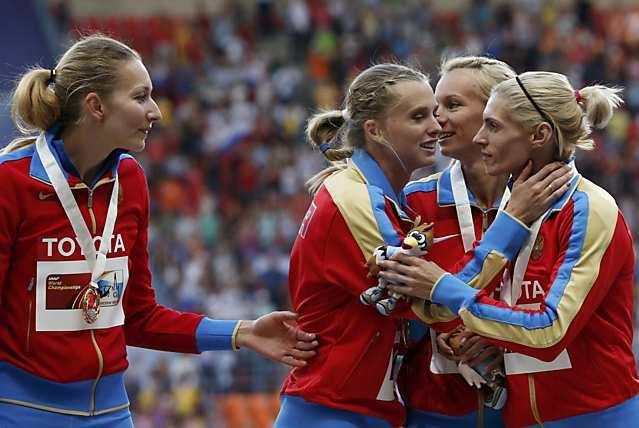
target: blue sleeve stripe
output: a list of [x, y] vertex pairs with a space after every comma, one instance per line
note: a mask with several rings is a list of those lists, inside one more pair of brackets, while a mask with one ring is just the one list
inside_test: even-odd
[[528, 310], [519, 310], [511, 308], [504, 308], [492, 305], [475, 303], [469, 306], [468, 310], [475, 316], [479, 318], [523, 327], [527, 329], [541, 329], [551, 326], [558, 318], [557, 308], [572, 275], [573, 269], [581, 257], [584, 244], [589, 212], [589, 203], [587, 195], [583, 192], [577, 190], [573, 195], [574, 206], [573, 211], [573, 224], [566, 253], [557, 275], [547, 294], [544, 304], [544, 311], [535, 313]]
[[368, 190], [372, 206], [372, 211], [377, 223], [379, 231], [385, 243], [389, 245], [397, 246], [401, 245], [401, 239], [395, 228], [393, 226], [386, 212], [386, 200], [381, 189], [375, 186], [367, 185]]
[[431, 301], [434, 303], [442, 304], [448, 307], [453, 313], [457, 314], [462, 307], [468, 305], [468, 302], [472, 302], [478, 290], [476, 290], [458, 278], [446, 272], [446, 274], [440, 278], [433, 288], [431, 296]]
[[232, 350], [232, 338], [235, 327], [238, 322], [237, 320], [216, 320], [206, 317], [204, 317], [196, 329], [196, 342], [198, 351], [201, 352], [213, 350]]
[[468, 283], [480, 273], [484, 267], [486, 257], [493, 251], [503, 255], [511, 262], [519, 251], [525, 240], [529, 235], [529, 230], [516, 220], [504, 212], [499, 212], [493, 223], [489, 228], [477, 247], [474, 250], [473, 257], [471, 261], [463, 267], [463, 269], [455, 275], [464, 282]]

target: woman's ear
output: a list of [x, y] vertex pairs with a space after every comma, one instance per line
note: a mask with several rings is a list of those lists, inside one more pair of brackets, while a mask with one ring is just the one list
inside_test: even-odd
[[104, 105], [99, 95], [95, 92], [91, 92], [86, 95], [84, 100], [84, 104], [86, 111], [86, 115], [93, 118], [98, 121], [102, 121], [104, 118]]
[[383, 133], [381, 128], [377, 120], [371, 119], [367, 119], [363, 124], [363, 128], [365, 136], [367, 140], [371, 140], [377, 142], [382, 142], [384, 137], [383, 138]]
[[541, 148], [549, 144], [553, 144], [553, 130], [548, 122], [542, 122], [536, 126], [531, 138], [532, 147], [535, 149]]

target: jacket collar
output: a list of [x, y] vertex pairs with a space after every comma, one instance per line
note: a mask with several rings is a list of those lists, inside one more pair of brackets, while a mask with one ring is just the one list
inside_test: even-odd
[[402, 218], [410, 219], [404, 212], [402, 208], [407, 206], [406, 197], [403, 190], [398, 194], [395, 193], [388, 179], [375, 159], [367, 152], [363, 149], [357, 148], [354, 152], [350, 160], [360, 172], [367, 184], [380, 188], [385, 196], [392, 201]]
[[[45, 140], [51, 151], [57, 164], [61, 167], [62, 171], [70, 186], [78, 186], [82, 187], [83, 183], [75, 167], [65, 152], [62, 138], [58, 135], [61, 127], [57, 124], [45, 132]], [[115, 149], [107, 158], [103, 163], [90, 186], [92, 189], [101, 179], [105, 178], [109, 180], [113, 180], [122, 157], [127, 154], [125, 150]], [[30, 176], [46, 183], [51, 184], [50, 180], [43, 165], [37, 150], [34, 149], [30, 167]]]
[[[437, 186], [437, 203], [441, 206], [455, 205], [455, 201], [452, 188], [451, 173], [452, 164], [443, 170], [438, 179]], [[468, 198], [471, 206], [478, 207], [475, 196], [472, 194], [471, 190], [467, 187]], [[501, 201], [501, 197], [495, 201], [492, 208], [497, 209], [499, 208]]]

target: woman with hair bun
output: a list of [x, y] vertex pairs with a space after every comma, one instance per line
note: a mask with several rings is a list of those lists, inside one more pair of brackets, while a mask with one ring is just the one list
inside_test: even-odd
[[[482, 237], [494, 219], [508, 179], [508, 173], [492, 176], [487, 174], [480, 153], [480, 147], [472, 141], [482, 124], [482, 113], [494, 85], [517, 75], [510, 66], [497, 59], [479, 56], [462, 56], [443, 59], [440, 68], [440, 78], [435, 89], [435, 96], [438, 103], [437, 118], [442, 128], [439, 140], [442, 155], [452, 158], [450, 165], [442, 171], [419, 180], [409, 182], [405, 189], [409, 205], [427, 222], [435, 221], [435, 236], [453, 236], [434, 246], [428, 258], [447, 269], [454, 269], [466, 252], [472, 249], [474, 242]], [[400, 390], [407, 406], [407, 427], [449, 427], [478, 426], [497, 427], [502, 426], [500, 411], [485, 406], [486, 401], [485, 390], [471, 385], [459, 372], [462, 355], [454, 355], [447, 342], [461, 322], [452, 312], [450, 322], [433, 324], [426, 335], [406, 356], [400, 376]], [[498, 369], [502, 350], [478, 336], [466, 339], [484, 343], [483, 355], [496, 361], [492, 364]], [[412, 321], [412, 327], [420, 321]]]
[[[404, 284], [392, 289], [430, 302], [444, 305], [460, 316], [466, 328], [507, 349], [504, 359], [509, 396], [503, 414], [507, 426], [527, 426], [537, 424], [544, 426], [621, 427], [639, 419], [639, 381], [632, 349], [633, 321], [634, 250], [630, 232], [613, 198], [604, 190], [582, 176], [575, 170], [568, 189], [556, 203], [533, 223], [530, 235], [515, 261], [502, 268], [488, 261], [476, 275], [482, 284], [480, 292], [466, 284], [472, 278], [466, 273], [451, 275], [432, 262], [398, 257], [396, 261], [384, 262], [384, 267], [393, 270], [381, 273], [384, 278]], [[591, 129], [605, 127], [622, 100], [618, 94], [621, 90], [598, 85], [574, 90], [564, 75], [548, 72], [528, 72], [499, 84], [493, 90], [483, 114], [483, 125], [473, 141], [479, 145], [488, 173], [495, 175], [509, 172], [516, 179], [530, 158], [536, 171], [556, 159], [573, 166], [575, 149], [592, 149]], [[499, 300], [490, 297], [497, 286], [500, 290]]]
[[[334, 164], [308, 181], [314, 197], [301, 226], [292, 250], [289, 277], [289, 289], [293, 306], [300, 315], [300, 327], [316, 332], [320, 338], [318, 354], [307, 367], [292, 370], [282, 386], [282, 404], [275, 427], [383, 427], [403, 425], [406, 415], [395, 384], [406, 340], [406, 316], [412, 316], [407, 305], [400, 306], [386, 318], [374, 308], [360, 303], [360, 294], [369, 288], [375, 280], [367, 277], [366, 261], [380, 245], [398, 246], [417, 220], [406, 201], [403, 189], [415, 169], [434, 163], [436, 141], [442, 129], [434, 116], [436, 102], [427, 77], [415, 69], [395, 64], [379, 64], [362, 71], [349, 86], [345, 99], [345, 108], [318, 114], [309, 120], [307, 135], [312, 145]], [[508, 214], [496, 220], [502, 231], [522, 228], [514, 217], [530, 217], [531, 183], [520, 183], [521, 191], [515, 192]], [[495, 239], [487, 242], [476, 254], [493, 253], [508, 257], [517, 245]]]
[[362, 71], [349, 86], [344, 109], [320, 113], [310, 119], [307, 129], [308, 139], [333, 165], [309, 180], [308, 185], [314, 197], [301, 226], [291, 254], [289, 288], [293, 306], [300, 314], [300, 327], [313, 329], [321, 339], [318, 354], [307, 370], [293, 370], [284, 382], [282, 389], [282, 405], [275, 427], [385, 427], [402, 425], [404, 420], [403, 407], [395, 393], [394, 374], [391, 369], [396, 360], [402, 321], [399, 316], [383, 317], [374, 308], [360, 304], [359, 296], [372, 282], [367, 276], [366, 261], [378, 245], [398, 245], [413, 225], [402, 190], [414, 169], [433, 164], [439, 126], [434, 116], [435, 100], [427, 76], [412, 68], [394, 64], [379, 64]]
[[267, 357], [294, 366], [302, 366], [315, 354], [316, 337], [289, 325], [297, 316], [290, 312], [273, 312], [254, 321], [214, 320], [201, 315], [174, 311], [157, 304], [152, 286], [148, 250], [149, 203], [146, 178], [139, 164], [127, 152], [142, 151], [152, 126], [162, 115], [151, 95], [152, 83], [138, 53], [118, 40], [98, 35], [83, 38], [67, 50], [53, 70], [34, 68], [23, 75], [13, 94], [12, 111], [17, 128], [28, 136], [11, 142], [0, 154], [0, 284], [0, 427], [133, 427], [123, 375], [127, 366], [126, 345], [177, 352], [196, 353], [211, 350], [249, 348]]

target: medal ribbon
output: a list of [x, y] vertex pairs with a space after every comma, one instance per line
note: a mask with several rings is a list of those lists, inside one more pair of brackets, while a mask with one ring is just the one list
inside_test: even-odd
[[[467, 252], [472, 248], [473, 243], [476, 239], [474, 226], [471, 208], [468, 196], [468, 192], [462, 170], [461, 163], [459, 160], [454, 160], [450, 168], [451, 184], [454, 201], [457, 214], [458, 222], [462, 236], [464, 251]], [[502, 198], [502, 202], [509, 199], [510, 195], [510, 189], [506, 186]]]
[[75, 199], [60, 167], [56, 161], [45, 139], [45, 134], [41, 133], [36, 141], [36, 149], [53, 187], [63, 207], [83, 252], [91, 273], [91, 287], [97, 288], [97, 281], [104, 272], [111, 235], [112, 236], [117, 215], [117, 206], [119, 186], [118, 174], [116, 174], [104, 228], [98, 252], [96, 252], [93, 240]]
[[467, 188], [464, 179], [460, 160], [454, 160], [450, 170], [452, 191], [459, 225], [461, 233], [465, 252], [470, 250], [476, 238]]
[[[454, 160], [450, 168], [451, 184], [458, 222], [465, 252], [471, 249], [476, 238], [470, 203], [460, 160]], [[440, 354], [437, 349], [436, 334], [434, 330], [430, 329], [430, 333], [432, 345], [432, 355], [430, 369], [434, 373], [457, 373], [458, 371], [456, 363], [449, 360]], [[510, 195], [510, 189], [506, 186], [502, 199], [508, 199]], [[450, 235], [445, 237], [435, 238], [435, 242], [444, 240], [458, 235]]]

